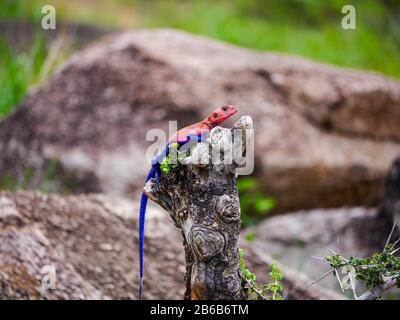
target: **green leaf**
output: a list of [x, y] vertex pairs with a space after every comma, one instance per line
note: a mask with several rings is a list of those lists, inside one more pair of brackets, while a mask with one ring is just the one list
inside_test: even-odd
[[239, 191], [247, 191], [251, 189], [255, 189], [256, 187], [256, 180], [253, 178], [242, 178], [237, 181], [237, 186]]
[[267, 198], [258, 198], [255, 203], [254, 206], [255, 210], [259, 213], [265, 213], [275, 208], [276, 204], [275, 200], [273, 198], [269, 197]]
[[169, 174], [171, 170], [170, 166], [169, 165], [169, 158], [167, 155], [166, 158], [165, 156], [160, 164], [160, 169], [163, 174]]
[[276, 263], [273, 263], [270, 265], [271, 271], [269, 274], [270, 278], [276, 281], [280, 281], [283, 280], [283, 274]]
[[249, 242], [253, 242], [255, 238], [255, 236], [254, 232], [248, 232], [247, 234], [246, 232], [245, 239], [245, 240]]

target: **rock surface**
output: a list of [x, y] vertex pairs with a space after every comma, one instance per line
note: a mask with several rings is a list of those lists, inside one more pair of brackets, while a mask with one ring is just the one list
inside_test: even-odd
[[[107, 197], [102, 195], [74, 196], [64, 198], [31, 192], [20, 192], [16, 194], [0, 193], [0, 298], [59, 299], [137, 299], [138, 271], [136, 231], [136, 221], [133, 217], [137, 209], [133, 204], [124, 199]], [[146, 277], [144, 298], [174, 299], [182, 297], [184, 288], [183, 279], [184, 269], [180, 235], [171, 224], [166, 224], [164, 216], [150, 208], [146, 228]], [[43, 275], [41, 271], [44, 266], [54, 266], [56, 273], [56, 290], [46, 290], [42, 287]]]
[[[0, 299], [136, 299], [138, 283], [137, 239], [136, 235], [137, 225], [135, 205], [125, 199], [102, 195], [74, 196], [63, 197], [28, 191], [23, 191], [16, 193], [0, 192]], [[145, 268], [144, 299], [182, 299], [185, 287], [184, 278], [185, 271], [182, 238], [167, 213], [161, 212], [150, 206], [146, 223]], [[305, 290], [307, 280], [301, 275], [285, 269], [285, 286], [289, 297], [299, 299], [316, 299], [339, 298], [334, 294], [316, 287], [311, 290]], [[247, 264], [257, 275], [260, 280], [266, 280], [267, 264], [272, 261], [257, 253], [244, 242]], [[55, 270], [55, 289], [48, 289], [42, 284], [47, 284], [46, 275], [50, 275], [48, 268]]]
[[101, 192], [117, 195], [131, 195], [142, 187], [148, 165], [145, 161], [147, 131], [153, 128], [168, 129], [168, 120], [177, 120], [179, 128], [206, 116], [213, 107], [225, 104], [237, 104], [242, 114], [249, 114], [255, 121], [255, 173], [260, 179], [264, 193], [277, 197], [277, 212], [322, 207], [377, 205], [385, 173], [394, 157], [400, 153], [400, 83], [375, 74], [331, 67], [290, 56], [252, 52], [207, 39], [171, 30], [148, 31], [142, 30], [112, 35], [75, 54], [59, 68], [46, 84], [32, 91], [12, 115], [0, 122], [0, 173], [21, 179], [28, 168], [36, 168], [30, 183], [37, 185], [52, 158], [59, 162], [54, 187], [72, 192]]

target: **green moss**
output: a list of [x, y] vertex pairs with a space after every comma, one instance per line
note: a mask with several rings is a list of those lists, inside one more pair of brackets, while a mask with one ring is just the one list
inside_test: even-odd
[[160, 164], [160, 169], [163, 174], [170, 174], [178, 165], [178, 160], [179, 152], [178, 154], [179, 144], [177, 143], [171, 143], [169, 147], [169, 155], [164, 157], [161, 163]]

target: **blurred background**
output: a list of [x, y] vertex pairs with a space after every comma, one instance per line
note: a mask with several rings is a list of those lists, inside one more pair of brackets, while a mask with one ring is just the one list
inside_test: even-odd
[[[351, 1], [357, 7], [357, 31], [343, 30], [340, 25], [342, 16], [339, 12], [348, 1], [336, 0], [319, 1], [314, 0], [262, 1], [253, 0], [245, 1], [180, 1], [176, 0], [156, 1], [122, 0], [54, 0], [50, 1], [30, 0], [0, 0], [1, 35], [1, 60], [5, 62], [1, 64], [0, 95], [0, 114], [4, 115], [23, 97], [28, 87], [41, 81], [52, 71], [48, 65], [43, 65], [49, 53], [50, 48], [45, 46], [39, 22], [43, 16], [41, 9], [43, 5], [50, 4], [56, 6], [58, 23], [70, 25], [78, 23], [82, 27], [75, 32], [76, 40], [81, 43], [92, 39], [97, 35], [116, 30], [136, 28], [175, 28], [196, 34], [200, 34], [248, 48], [296, 54], [315, 60], [339, 65], [367, 70], [377, 71], [396, 78], [400, 78], [400, 6], [397, 0], [369, 0]], [[57, 57], [52, 57], [52, 67], [67, 57], [71, 48], [65, 44], [62, 50], [56, 50]], [[11, 35], [4, 39], [4, 33], [12, 27]], [[25, 23], [30, 23], [31, 27], [26, 28]]]
[[[242, 114], [249, 113], [256, 122], [256, 166], [253, 176], [239, 178], [238, 182], [243, 226], [242, 241], [255, 250], [266, 252], [281, 263], [312, 278], [327, 270], [311, 259], [311, 255], [321, 255], [341, 237], [342, 249], [349, 254], [368, 254], [379, 249], [398, 211], [396, 193], [400, 184], [397, 176], [388, 175], [393, 160], [400, 155], [400, 2], [396, 0], [302, 0], [273, 1], [249, 0], [228, 1], [222, 0], [162, 0], [0, 0], [0, 183], [0, 191], [15, 192], [28, 189], [65, 195], [95, 193], [138, 199], [147, 167], [142, 160], [146, 144], [144, 132], [153, 127], [165, 127], [167, 120], [179, 120], [180, 126], [196, 121], [217, 104], [237, 104]], [[245, 49], [239, 50], [173, 33], [145, 33], [135, 36], [135, 30], [170, 28], [224, 42]], [[342, 9], [348, 3], [356, 8], [356, 30], [345, 30], [341, 27]], [[57, 30], [42, 30], [43, 5], [52, 5], [56, 8]], [[150, 298], [180, 297], [180, 290], [157, 289]], [[127, 41], [127, 50], [134, 47], [128, 58], [113, 39]], [[329, 289], [340, 290], [335, 279], [325, 279], [321, 284]], [[119, 38], [122, 31], [133, 31], [132, 38]], [[134, 258], [127, 254], [127, 271]], [[93, 264], [112, 263], [106, 259]], [[59, 113], [52, 112], [53, 107], [61, 109]], [[129, 274], [127, 283], [136, 278]], [[222, 64], [225, 49], [227, 61]], [[179, 59], [185, 62], [180, 70]], [[155, 116], [147, 110], [156, 110]]]

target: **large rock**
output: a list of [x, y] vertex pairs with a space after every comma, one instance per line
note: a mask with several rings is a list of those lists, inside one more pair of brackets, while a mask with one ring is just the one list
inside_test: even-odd
[[[0, 299], [136, 299], [138, 291], [137, 228], [137, 209], [133, 203], [125, 199], [101, 195], [75, 196], [62, 197], [35, 192], [23, 191], [18, 193], [0, 192]], [[182, 237], [167, 214], [161, 212], [150, 205], [146, 223], [145, 270], [145, 282], [144, 299], [181, 299], [185, 288], [184, 277], [185, 272]], [[339, 298], [334, 294], [320, 288], [305, 291], [307, 280], [302, 275], [285, 268], [285, 293], [289, 298], [300, 299], [318, 299]], [[253, 249], [243, 244], [246, 251], [246, 261], [250, 269], [254, 270], [260, 280], [265, 282], [268, 265], [272, 260], [256, 253]], [[55, 289], [50, 289], [45, 285], [52, 285], [49, 279], [54, 273], [50, 270], [55, 270]]]
[[50, 159], [57, 159], [60, 167], [56, 174], [54, 187], [72, 192], [100, 192], [129, 195], [141, 188], [149, 165], [145, 162], [146, 134], [150, 128], [168, 129], [168, 120], [178, 120], [180, 127], [199, 120], [207, 115], [213, 107], [229, 103], [237, 105], [241, 114], [249, 114], [255, 121], [255, 152], [256, 174], [260, 179], [264, 192], [277, 198], [279, 211], [350, 205], [375, 205], [378, 201], [384, 175], [394, 157], [399, 154], [400, 128], [400, 83], [375, 74], [348, 70], [315, 63], [291, 56], [260, 53], [238, 48], [204, 38], [170, 30], [150, 31], [143, 30], [112, 35], [74, 55], [59, 68], [46, 84], [32, 91], [12, 115], [0, 123], [0, 174], [21, 178], [30, 167], [37, 168], [31, 180], [33, 184], [40, 180]]
[[[134, 204], [121, 198], [111, 198], [101, 195], [61, 197], [31, 192], [21, 192], [16, 194], [0, 192], [0, 298], [92, 299], [137, 299], [138, 284], [137, 233], [136, 208]], [[165, 223], [166, 217], [150, 207], [146, 229], [146, 277], [144, 297], [148, 299], [175, 299], [183, 296], [184, 286], [183, 279], [184, 269], [180, 235], [171, 224]], [[56, 290], [47, 290], [42, 285], [44, 274], [42, 268], [47, 266], [54, 267], [56, 272]]]

